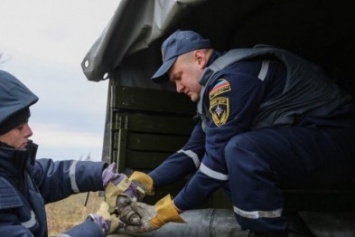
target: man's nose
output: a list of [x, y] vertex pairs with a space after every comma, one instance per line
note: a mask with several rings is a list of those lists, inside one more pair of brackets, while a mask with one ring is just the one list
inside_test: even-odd
[[27, 137], [31, 137], [33, 134], [31, 127], [30, 128], [29, 124], [26, 124], [26, 135]]

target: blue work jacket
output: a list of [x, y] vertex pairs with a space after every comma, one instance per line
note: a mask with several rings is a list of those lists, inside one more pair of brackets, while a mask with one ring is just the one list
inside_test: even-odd
[[[188, 142], [176, 153], [170, 156], [158, 167], [149, 174], [153, 179], [156, 187], [162, 186], [178, 180], [189, 174], [194, 174], [183, 190], [175, 197], [174, 202], [180, 209], [186, 210], [195, 206], [218, 188], [228, 186], [228, 170], [224, 158], [224, 149], [231, 137], [256, 129], [277, 126], [321, 126], [354, 127], [354, 111], [353, 98], [340, 90], [336, 85], [327, 80], [323, 80], [324, 74], [321, 69], [295, 56], [282, 53], [282, 57], [268, 57], [271, 50], [267, 54], [253, 55], [249, 58], [233, 62], [225, 68], [218, 70], [212, 75], [201, 94], [200, 100], [204, 99], [202, 105], [204, 109], [202, 114], [206, 121], [198, 123], [194, 129]], [[209, 67], [224, 54], [215, 53], [210, 60]], [[308, 74], [312, 74], [313, 78], [309, 79]], [[284, 57], [289, 60], [282, 60]]]
[[[12, 237], [47, 237], [48, 235], [45, 204], [63, 199], [74, 193], [103, 190], [102, 172], [107, 164], [101, 162], [81, 161], [68, 160], [55, 162], [50, 159], [38, 159], [32, 165], [26, 151], [2, 147], [0, 149], [0, 230], [1, 236]], [[60, 236], [64, 236], [73, 237], [77, 236], [98, 237], [104, 236], [102, 231], [94, 221], [83, 221], [83, 223], [76, 226]]]

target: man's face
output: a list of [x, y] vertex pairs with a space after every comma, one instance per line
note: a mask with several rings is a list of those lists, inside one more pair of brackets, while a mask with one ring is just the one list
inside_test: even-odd
[[180, 55], [175, 62], [169, 72], [169, 80], [174, 83], [175, 83], [176, 89], [178, 93], [183, 93], [189, 96], [192, 101], [196, 102], [199, 100], [201, 88], [202, 87], [199, 81], [201, 74], [202, 76], [204, 66], [201, 66], [200, 62], [195, 58], [193, 53], [189, 53], [184, 55]]
[[27, 122], [25, 122], [14, 128], [8, 132], [2, 135], [0, 135], [0, 141], [8, 145], [17, 149], [25, 149], [26, 145], [27, 145], [28, 139], [33, 134], [31, 129]]

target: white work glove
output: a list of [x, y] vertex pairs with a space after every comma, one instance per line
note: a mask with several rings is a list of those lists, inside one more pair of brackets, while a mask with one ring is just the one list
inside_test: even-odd
[[[180, 216], [172, 200], [170, 195], [167, 195], [156, 203], [154, 206], [148, 205], [144, 203], [140, 202], [132, 201], [131, 204], [132, 209], [139, 215], [141, 219], [139, 225], [132, 225], [126, 222], [125, 230], [128, 234], [131, 233], [138, 233], [149, 232], [157, 229], [161, 227], [168, 222], [185, 223], [185, 222]], [[121, 220], [126, 218], [124, 216], [120, 215]]]

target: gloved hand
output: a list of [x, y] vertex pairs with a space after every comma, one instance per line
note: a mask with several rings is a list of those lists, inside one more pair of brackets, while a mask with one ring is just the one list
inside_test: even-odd
[[89, 219], [97, 223], [100, 227], [105, 235], [111, 234], [112, 233], [117, 229], [124, 227], [125, 225], [115, 214], [111, 214], [109, 211], [109, 206], [106, 202], [102, 202], [98, 211], [94, 214], [90, 214], [88, 218]]
[[122, 195], [121, 195], [117, 197], [116, 212], [121, 218], [119, 219], [123, 222], [128, 225], [140, 225], [141, 223], [141, 219], [138, 213], [136, 213], [131, 204], [133, 202], [132, 201], [129, 197]]
[[[133, 201], [131, 202], [132, 210], [133, 208], [137, 214], [141, 217], [140, 225], [133, 225], [126, 223], [125, 231], [128, 233], [136, 233], [149, 232], [157, 229], [161, 227], [168, 222], [185, 223], [185, 222], [180, 216], [172, 200], [170, 195], [167, 195], [156, 203], [154, 206], [148, 205], [144, 203], [140, 202]], [[126, 218], [120, 215], [120, 218]]]
[[[153, 182], [152, 178], [148, 175], [142, 172], [136, 171], [132, 173], [132, 174], [129, 178], [132, 182], [134, 184], [144, 191], [144, 195], [154, 195], [154, 191]], [[140, 200], [142, 199], [137, 199]]]
[[128, 197], [133, 200], [141, 200], [146, 194], [150, 195], [154, 195], [153, 188], [153, 181], [151, 177], [141, 172], [134, 172], [129, 179], [125, 174], [116, 172], [116, 164], [112, 162], [103, 172], [103, 182], [105, 189], [105, 195], [106, 201], [109, 206], [109, 211], [112, 213], [116, 207], [116, 200], [118, 195], [124, 195]]

